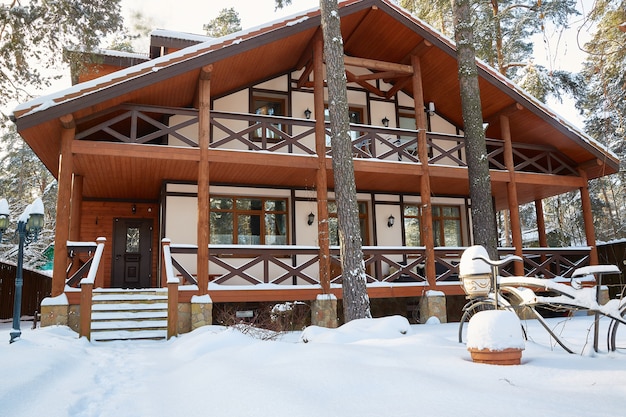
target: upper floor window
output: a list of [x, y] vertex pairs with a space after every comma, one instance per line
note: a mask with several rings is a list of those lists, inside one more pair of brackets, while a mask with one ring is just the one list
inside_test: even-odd
[[[270, 116], [286, 116], [286, 98], [281, 95], [273, 95], [268, 93], [264, 95], [254, 95], [252, 102], [252, 110], [254, 114]], [[265, 137], [269, 140], [280, 140], [280, 134], [268, 128], [266, 128], [264, 133], [262, 128], [254, 130], [253, 139], [261, 139], [265, 132]], [[278, 130], [284, 131], [286, 127], [285, 125], [279, 123], [271, 125]]]
[[[364, 124], [364, 109], [357, 107], [349, 107], [349, 122], [352, 124]], [[359, 137], [361, 133], [352, 130], [348, 133], [353, 141]], [[325, 121], [328, 122], [330, 121], [330, 115], [328, 107], [326, 107], [324, 113]], [[331, 137], [326, 135], [326, 146], [329, 147], [331, 146]]]
[[247, 197], [225, 197], [216, 196], [210, 198], [210, 243], [215, 244], [268, 245], [282, 245], [287, 244], [288, 229], [287, 224], [287, 199]]

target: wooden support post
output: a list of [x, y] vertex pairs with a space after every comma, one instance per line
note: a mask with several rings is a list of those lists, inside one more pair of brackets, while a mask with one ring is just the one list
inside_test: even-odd
[[198, 248], [197, 257], [197, 276], [199, 291], [200, 295], [208, 294], [209, 270], [208, 265], [209, 254], [210, 230], [209, 225], [210, 219], [209, 212], [210, 208], [209, 195], [209, 163], [210, 125], [210, 82], [212, 67], [210, 65], [202, 68], [199, 83], [199, 90], [198, 133], [200, 153], [200, 158], [198, 180], [198, 208], [197, 241]]
[[316, 176], [317, 215], [318, 223], [318, 242], [320, 250], [319, 255], [319, 269], [320, 283], [324, 294], [330, 294], [330, 243], [328, 217], [328, 200], [326, 158], [326, 143], [324, 109], [324, 88], [323, 55], [323, 41], [319, 33], [314, 44], [314, 64], [314, 106], [316, 123], [315, 127], [316, 149], [318, 160], [318, 166]]
[[[523, 244], [521, 230], [521, 225], [519, 217], [519, 207], [517, 195], [515, 168], [513, 156], [513, 150], [509, 119], [506, 115], [500, 115], [501, 134], [504, 140], [504, 159], [505, 165], [509, 173], [509, 180], [507, 183], [507, 195], [509, 208], [512, 239], [513, 245], [517, 256], [523, 257]], [[513, 266], [515, 275], [520, 276], [524, 276], [524, 266], [522, 262], [515, 262]]]
[[413, 70], [412, 85], [413, 83], [413, 97], [415, 113], [416, 126], [419, 130], [418, 137], [418, 154], [419, 160], [422, 166], [422, 175], [420, 179], [421, 213], [421, 233], [425, 247], [426, 263], [425, 271], [429, 286], [434, 287], [436, 284], [436, 276], [433, 223], [432, 216], [431, 191], [428, 161], [428, 148], [426, 131], [427, 125], [424, 109], [423, 90], [421, 72], [421, 63], [419, 57], [414, 55], [411, 59]]
[[542, 200], [540, 199], [534, 201], [536, 216], [538, 233], [539, 247], [546, 247], [548, 246], [546, 229], [544, 213]]
[[85, 283], [81, 284], [80, 307], [79, 334], [80, 337], [85, 337], [90, 340], [92, 312], [92, 298], [94, 283]]
[[585, 184], [580, 189], [584, 223], [587, 245], [591, 247], [590, 256], [590, 265], [596, 265], [599, 263], [595, 236], [595, 230], [593, 222], [592, 209], [588, 186], [588, 178], [586, 172], [582, 169], [578, 171]]
[[[83, 177], [79, 175], [74, 175], [72, 183], [71, 204], [70, 224], [69, 235], [69, 240], [74, 241], [81, 241], [80, 234], [81, 214], [82, 201]], [[80, 262], [74, 262], [69, 272], [70, 277], [76, 272], [80, 266]]]
[[75, 126], [72, 114], [60, 117], [60, 121], [63, 127], [61, 134], [61, 146], [59, 152], [58, 192], [56, 210], [57, 215], [56, 224], [54, 254], [54, 260], [51, 296], [56, 297], [64, 292], [66, 276], [66, 269], [68, 265], [67, 240], [69, 240], [70, 220], [69, 215], [71, 207], [73, 164], [73, 157], [71, 148], [75, 135]]

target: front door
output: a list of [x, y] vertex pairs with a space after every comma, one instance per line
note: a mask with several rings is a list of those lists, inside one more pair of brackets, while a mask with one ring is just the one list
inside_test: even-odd
[[151, 286], [152, 267], [151, 263], [152, 259], [152, 237], [153, 223], [152, 219], [134, 219], [116, 218], [114, 222], [114, 234], [112, 276], [111, 286], [115, 288], [147, 288]]

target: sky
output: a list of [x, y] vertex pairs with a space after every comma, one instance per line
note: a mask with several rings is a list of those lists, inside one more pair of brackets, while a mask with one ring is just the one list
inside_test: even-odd
[[626, 353], [593, 353], [588, 339], [593, 318], [589, 316], [549, 319], [550, 326], [570, 341], [578, 353], [570, 355], [551, 341], [535, 320], [522, 322], [528, 334], [520, 365], [504, 366], [473, 363], [465, 345], [457, 342], [457, 323], [412, 325], [401, 316], [353, 321], [337, 329], [310, 327], [301, 332], [286, 333], [273, 340], [261, 340], [233, 327], [207, 326], [166, 341], [89, 342], [63, 325], [32, 330], [29, 321], [22, 324], [22, 338], [9, 345], [10, 323], [0, 324], [0, 415], [15, 417], [49, 416], [60, 417], [158, 417], [185, 416], [274, 417], [279, 416], [302, 417], [338, 416], [349, 417], [448, 417], [518, 417], [538, 416], [561, 417], [603, 417], [624, 415], [626, 392]]

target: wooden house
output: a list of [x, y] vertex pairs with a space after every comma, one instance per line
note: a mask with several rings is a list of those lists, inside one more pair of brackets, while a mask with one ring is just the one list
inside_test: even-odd
[[[81, 300], [78, 280], [69, 277], [82, 261], [81, 251], [93, 252], [96, 237], [106, 237], [94, 286], [104, 288], [169, 288], [176, 292], [179, 315], [196, 295], [215, 303], [253, 301], [320, 300], [325, 293], [341, 297], [335, 211], [322, 36], [319, 9], [315, 9], [217, 39], [163, 31], [153, 32], [149, 58], [108, 55], [73, 87], [21, 105], [13, 112], [18, 131], [59, 182], [52, 296], [66, 296], [70, 320], [76, 321]], [[339, 3], [344, 44], [355, 174], [370, 299], [418, 297], [433, 289], [449, 296], [462, 295], [456, 263], [464, 247], [471, 245], [471, 207], [454, 43], [389, 0], [350, 0]], [[618, 171], [618, 158], [485, 64], [478, 62], [494, 207], [510, 212], [513, 247], [500, 249], [523, 256], [525, 262], [505, 273], [567, 276], [574, 267], [597, 262], [588, 181]], [[547, 248], [541, 200], [575, 190], [580, 192], [588, 246], [580, 248]], [[523, 249], [518, 205], [535, 202], [541, 248]], [[319, 245], [318, 231], [328, 227], [331, 243]], [[179, 332], [193, 325], [178, 323]]]

